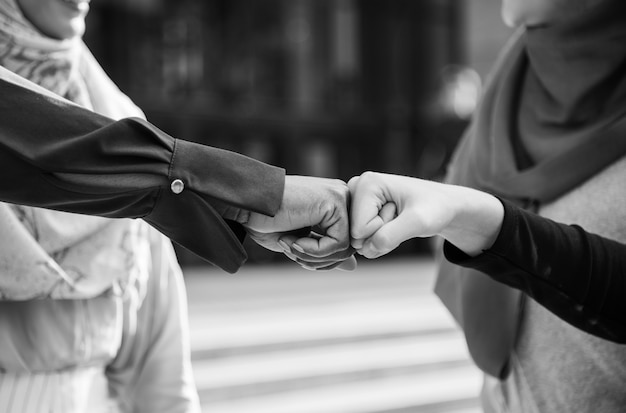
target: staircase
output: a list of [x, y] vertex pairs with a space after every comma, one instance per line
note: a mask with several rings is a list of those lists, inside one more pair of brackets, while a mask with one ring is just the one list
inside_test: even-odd
[[434, 265], [427, 259], [369, 261], [361, 259], [357, 270], [351, 273], [336, 271], [317, 273], [303, 270], [292, 264], [266, 266], [250, 265], [234, 276], [209, 268], [193, 268], [185, 270], [189, 299], [192, 353], [195, 376], [204, 412], [227, 413], [480, 413], [478, 396], [482, 377], [469, 360], [464, 341], [447, 312], [432, 292]]

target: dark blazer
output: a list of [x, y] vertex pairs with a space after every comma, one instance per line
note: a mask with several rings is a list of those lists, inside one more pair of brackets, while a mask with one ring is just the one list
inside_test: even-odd
[[245, 231], [235, 220], [241, 209], [273, 215], [280, 206], [284, 187], [284, 170], [232, 152], [173, 138], [146, 121], [136, 118], [115, 121], [90, 111], [62, 101], [44, 96], [0, 79], [0, 201], [100, 216], [119, 218], [142, 218], [174, 241], [228, 272], [235, 272], [247, 258], [241, 243]]

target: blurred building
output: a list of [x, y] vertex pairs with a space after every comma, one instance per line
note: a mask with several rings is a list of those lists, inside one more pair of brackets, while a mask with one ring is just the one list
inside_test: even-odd
[[482, 66], [504, 37], [495, 35], [486, 28], [499, 25], [499, 0], [176, 0], [105, 0], [92, 3], [86, 40], [111, 77], [145, 110], [149, 120], [174, 136], [241, 152], [267, 162], [286, 167], [289, 173], [342, 178], [346, 180], [368, 169], [432, 178], [439, 177], [479, 97], [482, 70], [471, 67], [472, 58]]

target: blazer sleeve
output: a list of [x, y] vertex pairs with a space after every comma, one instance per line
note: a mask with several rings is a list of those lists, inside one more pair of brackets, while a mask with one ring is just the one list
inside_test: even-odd
[[619, 343], [626, 343], [626, 245], [588, 232], [578, 226], [558, 223], [519, 208], [503, 200], [505, 214], [501, 231], [493, 246], [477, 257], [471, 258], [448, 242], [444, 244], [444, 254], [450, 262], [481, 271], [494, 279], [524, 292], [563, 320], [588, 333]]
[[244, 233], [236, 221], [249, 210], [272, 216], [276, 212], [282, 199], [285, 171], [233, 152], [173, 138], [148, 122], [138, 118], [129, 118], [115, 121], [62, 100], [40, 94], [0, 78], [0, 201], [92, 215], [119, 218], [142, 218], [174, 241], [229, 272], [235, 272], [247, 258], [241, 244]]

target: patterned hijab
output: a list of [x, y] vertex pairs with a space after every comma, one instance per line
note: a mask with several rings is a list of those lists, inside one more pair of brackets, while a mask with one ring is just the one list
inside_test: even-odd
[[[111, 286], [112, 281], [127, 280], [133, 270], [132, 258], [136, 253], [136, 238], [140, 226], [145, 225], [140, 221], [116, 220], [72, 214], [35, 208], [0, 204], [0, 297], [12, 299], [26, 299], [38, 297], [81, 298], [98, 295]], [[0, 65], [24, 78], [64, 98], [114, 119], [132, 116], [144, 117], [142, 113], [114, 84], [104, 72], [81, 39], [56, 40], [43, 35], [25, 18], [15, 0], [0, 0]]]
[[[554, 25], [519, 30], [513, 37], [498, 60], [487, 83], [480, 107], [454, 155], [447, 176], [447, 182], [484, 190], [527, 206], [550, 202], [563, 195], [626, 154], [626, 2], [622, 0], [603, 0], [577, 16]], [[517, 333], [520, 303], [518, 291], [497, 283], [481, 273], [442, 262], [436, 286], [436, 292], [464, 329], [469, 349], [475, 362], [486, 372], [494, 376], [506, 376], [506, 364]]]

